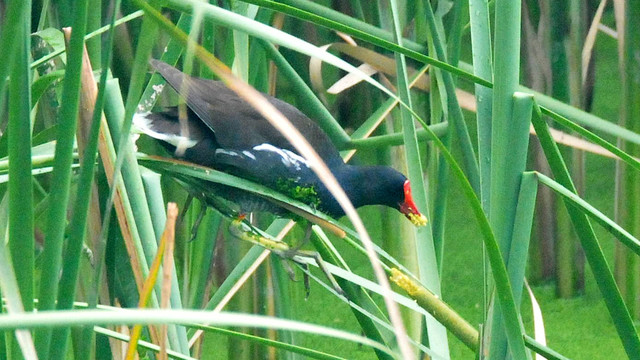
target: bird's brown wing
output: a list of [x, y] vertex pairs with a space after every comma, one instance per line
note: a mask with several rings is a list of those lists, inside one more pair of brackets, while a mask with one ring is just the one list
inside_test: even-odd
[[[261, 115], [250, 105], [221, 82], [196, 78], [186, 75], [175, 68], [163, 62], [156, 60], [151, 60], [151, 64], [179, 94], [184, 97], [189, 108], [215, 133], [216, 139], [222, 148], [243, 150], [252, 148], [265, 143], [298, 153], [297, 151], [282, 134], [278, 131]], [[303, 135], [326, 162], [341, 161], [339, 153], [326, 134], [322, 131], [320, 127], [292, 105], [271, 96], [263, 94]]]

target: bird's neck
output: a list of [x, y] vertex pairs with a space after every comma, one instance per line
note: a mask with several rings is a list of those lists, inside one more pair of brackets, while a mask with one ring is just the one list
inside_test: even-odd
[[[397, 203], [402, 199], [395, 199], [391, 192], [396, 182], [400, 179], [400, 195], [402, 195], [402, 182], [402, 175], [398, 173], [391, 177], [388, 175], [394, 175], [393, 170], [387, 167], [379, 166], [357, 166], [343, 164], [331, 167], [331, 169], [339, 183], [345, 191], [355, 208], [367, 205], [384, 205], [392, 207], [397, 207]], [[344, 215], [344, 212], [335, 199], [321, 182], [315, 183], [320, 202], [320, 209], [336, 217]]]
[[343, 189], [349, 189], [348, 194], [350, 200], [356, 208], [362, 206], [376, 204], [374, 195], [380, 191], [380, 179], [377, 175], [380, 167], [376, 166], [359, 166], [345, 165], [333, 170], [335, 175]]

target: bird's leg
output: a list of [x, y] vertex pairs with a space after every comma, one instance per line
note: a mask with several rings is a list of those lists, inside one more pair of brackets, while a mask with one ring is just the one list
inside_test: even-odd
[[[241, 215], [233, 219], [228, 229], [232, 235], [240, 239], [263, 247], [274, 252], [282, 257], [293, 261], [304, 266], [307, 264], [295, 260], [295, 256], [297, 256], [314, 259], [325, 276], [328, 279], [335, 291], [341, 295], [344, 295], [344, 292], [338, 284], [333, 276], [327, 269], [319, 253], [312, 251], [301, 250], [291, 248], [287, 243], [262, 236], [255, 232], [248, 231], [243, 228], [245, 215]], [[305, 288], [308, 293], [309, 289], [307, 275], [305, 273]]]
[[[308, 264], [300, 262], [296, 262], [293, 257], [294, 256], [300, 253], [300, 249], [306, 244], [308, 243], [311, 235], [312, 225], [310, 222], [306, 222], [305, 234], [302, 240], [298, 242], [298, 244], [290, 250], [288, 252], [291, 259], [306, 270], [308, 271]], [[303, 271], [303, 280], [305, 291], [305, 300], [307, 300], [310, 294], [310, 290], [309, 277], [307, 273]], [[325, 271], [325, 276], [330, 279], [331, 274]], [[342, 290], [339, 287], [335, 289], [338, 289]]]
[[262, 236], [250, 230], [248, 231], [243, 228], [243, 221], [247, 216], [243, 214], [235, 218], [231, 223], [229, 227], [229, 230], [232, 235], [242, 240], [247, 241], [273, 251], [280, 251], [284, 252], [290, 249], [289, 245], [284, 242], [271, 239]]
[[[289, 260], [297, 264], [303, 268], [303, 284], [305, 291], [305, 299], [306, 301], [309, 297], [310, 293], [310, 286], [309, 277], [307, 273], [309, 270], [308, 264], [304, 262], [300, 261], [296, 261], [296, 259], [292, 257], [292, 258], [285, 259], [284, 264], [288, 264], [286, 265], [290, 270], [291, 268], [287, 260]], [[278, 253], [279, 256], [284, 257], [288, 256], [288, 254]], [[292, 279], [291, 277], [292, 281], [296, 281], [293, 277]]]
[[[206, 213], [206, 205], [201, 197], [199, 198], [200, 202], [200, 211], [196, 220], [193, 225], [191, 229], [191, 234], [190, 238], [188, 242], [195, 240], [200, 225], [203, 218]], [[193, 194], [189, 194], [187, 198], [179, 216], [178, 224], [181, 225], [185, 218], [187, 212], [193, 201], [195, 197]]]
[[304, 245], [305, 245], [309, 242], [311, 234], [312, 234], [312, 223], [307, 221], [306, 220], [305, 234], [302, 240], [291, 250], [296, 251], [300, 250]]
[[178, 226], [182, 225], [182, 221], [183, 222], [187, 212], [195, 196], [189, 193], [180, 213], [177, 222]]
[[[299, 252], [297, 251], [293, 252], [289, 245], [284, 242], [271, 239], [262, 236], [254, 232], [243, 229], [243, 220], [247, 217], [243, 214], [233, 219], [229, 227], [230, 233], [234, 236], [242, 240], [261, 246], [274, 252], [284, 258], [285, 269], [292, 281], [295, 281], [295, 273], [289, 264], [286, 260], [296, 261], [292, 258]], [[309, 289], [307, 276], [305, 273], [304, 278], [305, 290], [308, 298]]]
[[305, 290], [305, 300], [307, 300], [310, 294], [310, 288], [309, 277], [306, 272], [309, 269], [307, 263], [298, 261], [294, 258], [288, 258], [289, 251], [287, 254], [280, 252], [276, 251], [275, 253], [279, 256], [283, 258], [283, 260], [281, 263], [288, 275], [291, 281], [297, 282], [294, 270], [290, 265], [289, 261], [294, 262], [303, 268], [303, 283]]
[[289, 259], [283, 259], [284, 261], [280, 264], [282, 264], [290, 279], [295, 282], [296, 281], [295, 272], [287, 260]]
[[[324, 274], [329, 281], [331, 285], [334, 289], [339, 295], [345, 296], [344, 292], [337, 282], [332, 274], [328, 270], [325, 265], [324, 261], [319, 253], [314, 251], [298, 250], [294, 253], [288, 256], [298, 256], [302, 257], [311, 258], [315, 260], [319, 268]], [[306, 278], [304, 282], [309, 282]], [[308, 276], [305, 273], [305, 278]], [[306, 283], [305, 286], [309, 286]]]
[[206, 212], [206, 206], [205, 204], [201, 202], [200, 205], [200, 210], [198, 216], [193, 225], [191, 231], [191, 236], [189, 240], [189, 242], [193, 241], [196, 238], [198, 230]]

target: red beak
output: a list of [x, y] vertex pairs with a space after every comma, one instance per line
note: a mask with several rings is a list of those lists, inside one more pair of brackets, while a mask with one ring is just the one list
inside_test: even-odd
[[422, 214], [418, 210], [413, 200], [411, 192], [411, 188], [409, 180], [406, 180], [404, 184], [404, 201], [399, 204], [399, 208], [400, 212], [404, 214], [415, 226], [425, 226], [427, 223], [427, 218]]

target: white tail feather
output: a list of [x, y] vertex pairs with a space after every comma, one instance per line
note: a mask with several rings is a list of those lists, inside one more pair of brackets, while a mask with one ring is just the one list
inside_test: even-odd
[[153, 127], [153, 121], [147, 117], [151, 113], [147, 112], [145, 113], [136, 113], [133, 118], [133, 128], [136, 132], [145, 134], [156, 139], [166, 142], [174, 146], [178, 149], [183, 149], [182, 152], [187, 149], [196, 145], [197, 141], [181, 135], [168, 133], [163, 133], [156, 131]]

